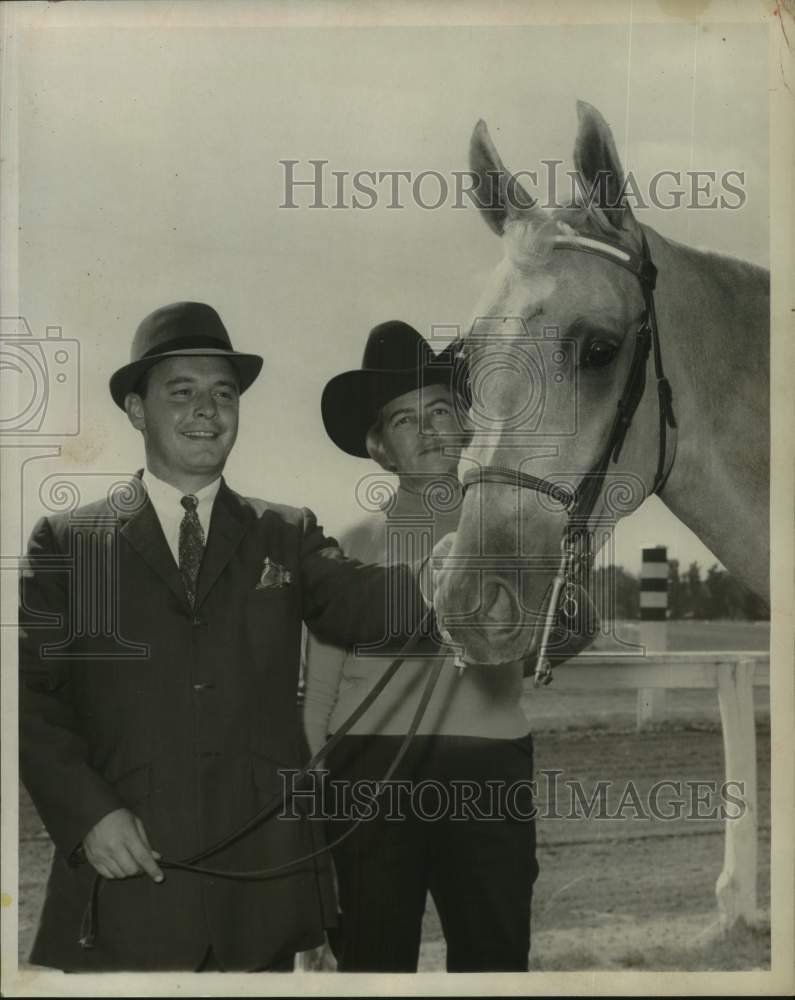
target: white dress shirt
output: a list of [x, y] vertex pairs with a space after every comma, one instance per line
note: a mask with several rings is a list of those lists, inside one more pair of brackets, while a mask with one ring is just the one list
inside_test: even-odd
[[[179, 535], [181, 523], [186, 512], [181, 503], [182, 498], [185, 494], [155, 476], [147, 469], [143, 474], [142, 481], [153, 505], [168, 544], [177, 565], [179, 565]], [[194, 493], [198, 501], [197, 513], [204, 533], [205, 545], [208, 535], [213, 506], [221, 481], [220, 475], [216, 480]]]

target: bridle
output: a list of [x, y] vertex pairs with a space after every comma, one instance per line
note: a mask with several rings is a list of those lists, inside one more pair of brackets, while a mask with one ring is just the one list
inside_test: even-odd
[[[572, 617], [576, 614], [575, 583], [593, 557], [591, 534], [588, 529], [589, 521], [601, 493], [610, 464], [618, 462], [625, 439], [646, 387], [646, 371], [649, 354], [653, 355], [659, 410], [658, 459], [651, 493], [661, 493], [671, 471], [676, 453], [677, 426], [673, 410], [672, 390], [664, 374], [654, 299], [657, 270], [651, 259], [646, 236], [642, 232], [642, 252], [638, 254], [607, 239], [572, 235], [554, 236], [553, 249], [594, 254], [618, 264], [637, 277], [641, 284], [644, 298], [644, 312], [634, 339], [634, 350], [624, 387], [606, 443], [595, 465], [584, 475], [575, 489], [507, 467], [485, 466], [469, 469], [461, 479], [464, 493], [473, 486], [486, 483], [531, 490], [549, 496], [563, 506], [568, 516], [561, 545], [561, 559], [557, 573], [550, 587], [542, 637], [538, 649], [534, 678], [535, 686], [552, 680], [551, 665], [547, 653], [551, 632], [560, 610]], [[561, 610], [561, 595], [565, 592], [564, 605]]]

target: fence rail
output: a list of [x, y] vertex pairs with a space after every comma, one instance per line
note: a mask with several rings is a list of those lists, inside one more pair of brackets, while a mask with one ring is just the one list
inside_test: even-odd
[[758, 822], [756, 742], [753, 688], [770, 684], [769, 652], [765, 651], [722, 651], [718, 652], [659, 652], [636, 657], [619, 654], [585, 654], [555, 669], [554, 684], [559, 691], [617, 690], [716, 689], [722, 725], [726, 781], [737, 782], [746, 808], [738, 819], [725, 819], [724, 865], [716, 885], [717, 904], [721, 925], [726, 929], [742, 918], [752, 923], [757, 917], [757, 883]]

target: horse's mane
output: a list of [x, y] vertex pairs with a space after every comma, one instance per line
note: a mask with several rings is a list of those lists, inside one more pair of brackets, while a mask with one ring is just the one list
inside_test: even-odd
[[[579, 236], [608, 239], [625, 243], [629, 249], [639, 251], [640, 247], [628, 233], [618, 231], [609, 224], [602, 213], [579, 203], [557, 208], [550, 213], [548, 221], [534, 231], [533, 238], [535, 253], [539, 252], [545, 236], [564, 232], [568, 229]], [[696, 247], [684, 244], [667, 237], [662, 237], [667, 244], [681, 253], [693, 255], [709, 263], [716, 273], [725, 276], [731, 275], [734, 281], [751, 282], [761, 287], [766, 285], [769, 279], [769, 270], [736, 256], [704, 247]]]

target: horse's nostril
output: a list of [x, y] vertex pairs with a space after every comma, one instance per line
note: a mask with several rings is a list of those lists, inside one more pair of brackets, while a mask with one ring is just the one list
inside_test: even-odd
[[501, 625], [507, 627], [515, 627], [517, 623], [517, 608], [513, 596], [505, 585], [500, 580], [492, 579], [485, 582], [483, 598], [483, 615], [494, 625]]

